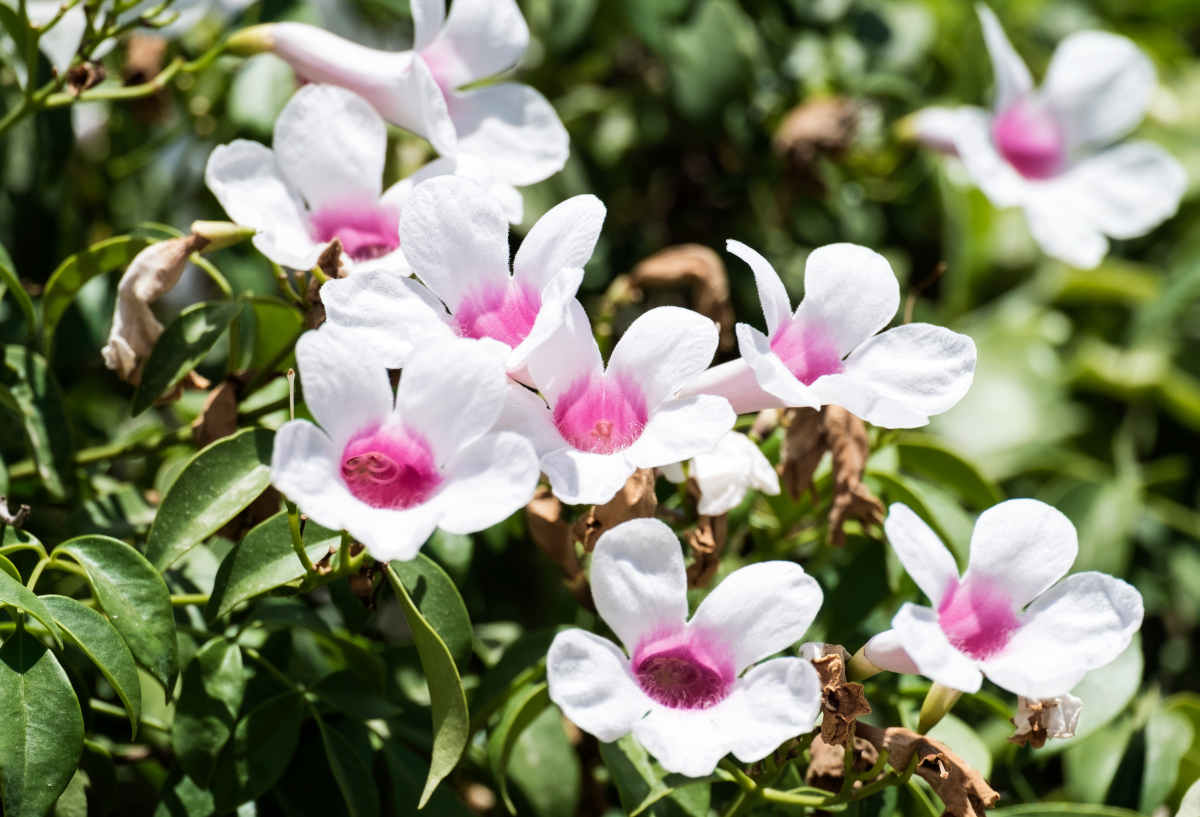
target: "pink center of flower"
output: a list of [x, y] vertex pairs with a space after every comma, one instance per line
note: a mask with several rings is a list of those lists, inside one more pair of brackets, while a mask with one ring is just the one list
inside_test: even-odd
[[355, 436], [344, 448], [341, 460], [341, 476], [350, 492], [357, 498], [373, 508], [404, 509], [420, 504], [428, 499], [443, 481], [434, 459], [430, 446], [420, 435], [398, 428], [385, 429], [373, 429]]
[[610, 454], [627, 448], [640, 437], [647, 421], [645, 397], [640, 388], [630, 381], [601, 375], [587, 375], [577, 379], [558, 399], [554, 407], [554, 421], [560, 433], [574, 448], [593, 453]]
[[653, 636], [642, 642], [634, 652], [632, 667], [634, 676], [642, 690], [655, 701], [673, 709], [703, 709], [711, 707], [727, 697], [735, 679], [734, 667], [721, 648], [710, 639], [693, 633], [682, 632], [666, 636]]
[[344, 252], [355, 261], [366, 261], [385, 255], [399, 248], [398, 213], [392, 208], [374, 201], [351, 200], [328, 205], [312, 213], [310, 219], [315, 240], [324, 244], [335, 238], [340, 239]]
[[985, 579], [973, 576], [968, 582], [954, 581], [938, 607], [939, 624], [952, 645], [962, 652], [978, 660], [987, 659], [1003, 649], [1020, 625], [1011, 600], [1006, 592]]
[[515, 348], [525, 339], [533, 325], [541, 306], [540, 293], [513, 280], [501, 287], [487, 287], [466, 296], [458, 306], [453, 317], [454, 327], [460, 336], [470, 338], [493, 338]]
[[1027, 99], [1021, 99], [1011, 105], [994, 118], [992, 125], [992, 136], [997, 149], [1012, 166], [1025, 178], [1042, 179], [1054, 176], [1062, 169], [1066, 158], [1065, 139], [1061, 128], [1050, 111], [1043, 105]]
[[810, 385], [821, 376], [843, 372], [843, 364], [834, 340], [822, 327], [793, 320], [780, 327], [770, 342], [770, 348], [784, 363], [787, 368], [805, 385]]

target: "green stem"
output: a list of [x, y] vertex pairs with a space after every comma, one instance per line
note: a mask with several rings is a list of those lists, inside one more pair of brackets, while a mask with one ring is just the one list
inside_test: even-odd
[[[189, 427], [185, 426], [151, 440], [141, 440], [131, 443], [126, 442], [110, 443], [77, 451], [73, 460], [75, 465], [83, 465], [124, 456], [148, 453], [188, 440], [192, 433]], [[9, 468], [9, 479], [19, 479], [31, 477], [36, 474], [36, 466], [33, 460], [22, 460]]]
[[[124, 719], [128, 717], [126, 710], [103, 700], [95, 698], [91, 698], [88, 703], [91, 711]], [[170, 732], [170, 727], [160, 721], [149, 716], [142, 716], [139, 720], [139, 724], [163, 732]]]
[[180, 606], [203, 605], [207, 604], [209, 600], [209, 595], [202, 593], [194, 593], [192, 594], [180, 594], [171, 596], [171, 602], [173, 606]]
[[53, 561], [49, 556], [43, 556], [36, 564], [25, 586], [32, 592], [35, 588], [38, 580], [47, 566]]
[[316, 569], [307, 552], [304, 545], [301, 531], [299, 513], [297, 506], [289, 500], [284, 500], [286, 505], [293, 548], [297, 555], [307, 574], [314, 574]]
[[951, 688], [935, 682], [931, 686], [921, 706], [917, 731], [921, 734], [925, 734], [937, 724], [952, 708], [963, 693], [959, 690]]

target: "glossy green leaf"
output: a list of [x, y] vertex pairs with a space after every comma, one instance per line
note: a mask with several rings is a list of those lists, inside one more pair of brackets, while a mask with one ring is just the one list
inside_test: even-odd
[[487, 751], [489, 768], [499, 788], [501, 796], [510, 813], [517, 815], [517, 810], [510, 797], [507, 782], [507, 769], [512, 752], [517, 740], [533, 720], [550, 705], [547, 683], [542, 682], [526, 688], [511, 699], [496, 727], [488, 734]]
[[490, 715], [503, 705], [510, 696], [532, 681], [544, 677], [544, 665], [545, 657], [556, 633], [555, 629], [543, 629], [524, 633], [506, 648], [499, 661], [482, 675], [478, 686], [472, 692], [471, 707], [477, 727], [482, 729]]
[[454, 658], [446, 644], [414, 603], [401, 579], [395, 571], [396, 565], [406, 563], [390, 563], [385, 571], [400, 603], [414, 640], [430, 692], [433, 723], [433, 747], [430, 768], [417, 808], [421, 808], [427, 803], [440, 782], [454, 769], [466, 748], [469, 737], [469, 717], [465, 694]]
[[19, 583], [23, 580], [19, 571], [7, 557], [0, 555], [0, 572], [4, 572]]
[[360, 722], [344, 721], [340, 724], [330, 724], [318, 716], [317, 723], [328, 763], [345, 804], [347, 817], [377, 817], [380, 813], [380, 803], [372, 770], [373, 754], [366, 729]]
[[88, 810], [87, 793], [89, 778], [87, 772], [82, 769], [77, 769], [71, 778], [66, 787], [55, 803], [52, 813], [52, 817], [87, 817]]
[[65, 672], [53, 654], [31, 635], [18, 630], [0, 648], [0, 786], [5, 817], [45, 817], [71, 779], [83, 750], [84, 726], [78, 699]]
[[932, 435], [909, 433], [903, 436], [897, 445], [901, 467], [950, 490], [968, 505], [977, 510], [986, 509], [1002, 501], [1004, 496], [997, 486], [985, 476], [979, 467], [952, 450]]
[[200, 451], [189, 461], [164, 497], [148, 537], [146, 552], [151, 563], [163, 571], [237, 515], [261, 494], [269, 484], [273, 431], [249, 428], [216, 441]]
[[[389, 814], [399, 815], [412, 813], [412, 804], [416, 802], [423, 786], [426, 773], [426, 762], [399, 741], [394, 739], [385, 741], [382, 750], [391, 784], [390, 799], [391, 810]], [[425, 817], [474, 817], [475, 813], [466, 806], [450, 788], [437, 790], [420, 813]]]
[[4, 246], [0, 244], [0, 298], [10, 293], [24, 317], [26, 322], [27, 330], [31, 333], [36, 330], [36, 315], [32, 301], [22, 285], [10, 255]]
[[51, 357], [55, 330], [64, 313], [81, 288], [94, 277], [126, 266], [150, 241], [142, 237], [125, 235], [107, 239], [94, 244], [85, 250], [69, 257], [51, 274], [43, 293], [42, 345], [47, 357]]
[[341, 670], [328, 675], [308, 688], [316, 697], [334, 711], [362, 721], [391, 718], [403, 712], [403, 706], [389, 698], [383, 688], [373, 688], [357, 673], [350, 670]]
[[0, 606], [9, 606], [29, 614], [46, 628], [60, 647], [62, 644], [61, 635], [51, 612], [42, 599], [28, 589], [16, 578], [6, 571], [0, 571]]
[[152, 817], [212, 817], [216, 812], [212, 793], [206, 789], [199, 786], [187, 776], [176, 772], [168, 781], [161, 791], [159, 804]]
[[[217, 619], [225, 616], [240, 603], [302, 578], [306, 573], [293, 548], [286, 512], [281, 511], [253, 528], [229, 553], [220, 565], [206, 612], [209, 619]], [[303, 532], [306, 550], [313, 561], [317, 562], [340, 543], [340, 533], [328, 530], [310, 521], [305, 524]]]
[[236, 301], [193, 304], [182, 311], [178, 317], [168, 325], [156, 342], [143, 368], [141, 380], [134, 393], [131, 412], [136, 416], [146, 409], [160, 396], [168, 392], [202, 361], [243, 307]]
[[81, 649], [97, 667], [118, 695], [129, 717], [132, 737], [136, 738], [141, 714], [141, 688], [135, 661], [124, 639], [105, 616], [93, 609], [71, 598], [49, 594], [42, 599], [68, 639]]
[[44, 358], [33, 351], [19, 346], [6, 346], [4, 352], [4, 365], [0, 372], [0, 389], [5, 390], [19, 410], [38, 475], [46, 489], [56, 499], [63, 499], [72, 492], [73, 449], [61, 391]]
[[1063, 772], [1065, 780], [1065, 790], [1070, 799], [1093, 803], [1103, 803], [1129, 747], [1134, 730], [1131, 718], [1125, 717], [1091, 734], [1087, 738], [1068, 747], [1063, 754]]
[[241, 651], [237, 644], [221, 637], [204, 644], [185, 668], [172, 731], [172, 746], [186, 774], [195, 782], [206, 785], [210, 779], [217, 756], [233, 734], [245, 691], [247, 681]]
[[404, 584], [417, 608], [433, 627], [449, 649], [460, 669], [464, 668], [471, 655], [473, 634], [467, 610], [455, 584], [440, 566], [423, 554], [418, 554], [416, 558], [408, 561], [396, 561], [391, 563], [394, 572]]
[[169, 591], [158, 572], [138, 551], [122, 541], [105, 536], [90, 535], [68, 540], [55, 549], [55, 554], [68, 554], [84, 568], [98, 603], [128, 645], [135, 659], [147, 669], [169, 694], [178, 671], [178, 652], [174, 617]]
[[283, 774], [297, 749], [301, 727], [307, 713], [302, 697], [293, 690], [266, 700], [252, 709], [238, 721], [232, 737], [219, 756], [213, 776], [212, 791], [220, 814], [228, 811], [240, 804], [255, 799], [272, 788]]
[[1144, 814], [1152, 813], [1167, 800], [1178, 779], [1181, 761], [1193, 743], [1194, 730], [1190, 719], [1182, 713], [1161, 707], [1151, 715], [1147, 723], [1145, 737], [1145, 759], [1139, 803], [1139, 811]]
[[573, 817], [577, 812], [581, 794], [582, 771], [580, 761], [565, 732], [562, 718], [557, 709], [550, 707], [542, 710], [518, 737], [508, 765], [508, 774], [529, 805], [528, 811], [535, 817]]
[[253, 340], [248, 369], [255, 371], [269, 367], [276, 371], [289, 356], [295, 342], [304, 328], [304, 317], [296, 307], [280, 299], [267, 296], [252, 296], [246, 299], [247, 306], [253, 313]]

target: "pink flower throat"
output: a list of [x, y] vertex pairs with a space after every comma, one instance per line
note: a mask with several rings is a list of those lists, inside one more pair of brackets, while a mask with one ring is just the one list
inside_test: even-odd
[[430, 498], [443, 481], [427, 442], [419, 435], [400, 428], [372, 429], [351, 439], [344, 449], [341, 458], [341, 476], [349, 491], [358, 499], [375, 508], [402, 509], [418, 505]]
[[1003, 589], [980, 577], [972, 577], [964, 581], [954, 581], [943, 598], [938, 608], [939, 624], [952, 645], [962, 652], [978, 660], [984, 660], [996, 654], [1005, 647], [1020, 625], [1011, 600]]
[[770, 348], [784, 363], [787, 368], [805, 385], [810, 385], [823, 375], [839, 373], [844, 370], [842, 361], [833, 338], [820, 326], [792, 319], [779, 328], [770, 343]]
[[315, 240], [324, 244], [335, 238], [340, 239], [344, 252], [354, 261], [364, 261], [378, 258], [396, 250], [400, 244], [398, 229], [398, 212], [392, 208], [374, 201], [351, 200], [328, 205], [312, 213], [310, 219]]
[[460, 336], [468, 338], [493, 338], [515, 348], [526, 338], [534, 323], [541, 306], [540, 293], [511, 279], [506, 285], [485, 287], [466, 296], [459, 304], [453, 317], [454, 328]]
[[559, 397], [554, 406], [553, 417], [556, 426], [566, 441], [577, 449], [593, 453], [610, 454], [627, 448], [639, 438], [648, 419], [645, 398], [640, 388], [630, 380], [600, 375], [586, 375], [579, 378]]
[[1064, 168], [1066, 157], [1065, 138], [1062, 129], [1050, 110], [1040, 103], [1027, 99], [1021, 99], [1011, 105], [995, 117], [992, 123], [992, 136], [996, 147], [1013, 168], [1026, 178], [1043, 179], [1054, 176]]
[[632, 668], [635, 679], [643, 691], [655, 701], [673, 709], [703, 709], [711, 707], [727, 697], [735, 680], [734, 667], [721, 648], [710, 639], [698, 634], [685, 631], [667, 636], [653, 636], [642, 642], [634, 652]]

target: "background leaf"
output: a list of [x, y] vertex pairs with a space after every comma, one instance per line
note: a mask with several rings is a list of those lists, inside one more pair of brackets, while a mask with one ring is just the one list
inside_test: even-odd
[[177, 318], [168, 325], [155, 343], [142, 371], [142, 375], [133, 397], [131, 412], [136, 416], [146, 409], [160, 396], [168, 392], [202, 361], [242, 308], [239, 302], [196, 303], [183, 310]]
[[4, 350], [4, 366], [0, 373], [0, 387], [7, 393], [18, 408], [38, 474], [48, 493], [56, 500], [64, 499], [73, 492], [72, 475], [74, 453], [62, 393], [44, 358], [33, 351], [20, 346], [6, 346]]
[[453, 581], [436, 563], [423, 554], [418, 554], [416, 558], [408, 561], [396, 561], [391, 563], [392, 570], [403, 583], [416, 607], [437, 633], [450, 651], [461, 671], [471, 656], [473, 636], [470, 620], [464, 603]]
[[185, 667], [172, 732], [172, 747], [178, 756], [185, 772], [194, 782], [207, 786], [218, 754], [233, 734], [242, 702], [247, 680], [240, 649], [236, 643], [219, 637], [205, 644]]

